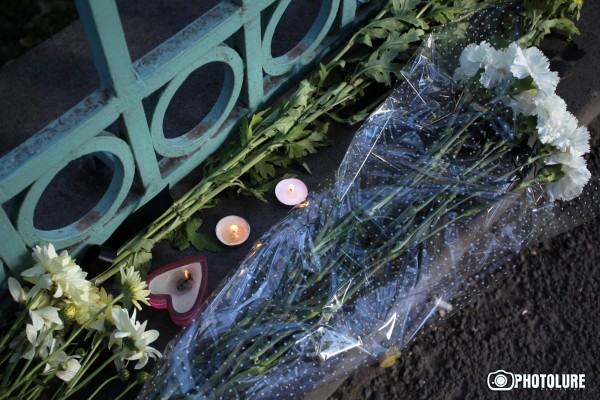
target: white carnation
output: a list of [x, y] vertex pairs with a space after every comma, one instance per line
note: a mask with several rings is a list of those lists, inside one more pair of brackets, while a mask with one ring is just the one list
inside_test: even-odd
[[490, 44], [484, 41], [483, 41], [478, 45], [474, 43], [468, 45], [461, 54], [459, 59], [460, 65], [455, 71], [454, 78], [459, 81], [464, 81], [476, 75], [482, 66], [482, 64], [488, 53], [492, 48]]
[[553, 201], [555, 199], [568, 201], [577, 197], [582, 193], [584, 187], [590, 179], [591, 175], [587, 167], [585, 159], [581, 156], [577, 156], [569, 153], [559, 153], [549, 157], [544, 160], [547, 165], [562, 164], [562, 171], [566, 174], [562, 178], [555, 182], [547, 183], [545, 186], [546, 192]]
[[490, 48], [483, 61], [484, 71], [481, 77], [480, 81], [484, 87], [488, 88], [498, 87], [512, 78], [512, 74], [509, 68], [512, 66], [516, 51], [518, 47], [514, 42], [508, 48], [501, 50]]
[[[563, 99], [556, 95], [542, 97], [537, 103], [536, 101], [538, 121], [537, 127], [540, 140], [544, 144], [559, 140], [559, 138], [564, 131], [566, 129], [573, 125], [574, 116], [567, 111], [566, 104]], [[575, 127], [577, 123], [575, 119]]]
[[590, 134], [588, 129], [584, 126], [578, 127], [570, 134], [568, 139], [567, 150], [571, 153], [575, 155], [581, 155], [586, 154], [590, 152]]
[[559, 81], [558, 72], [550, 71], [549, 62], [546, 56], [537, 48], [533, 47], [523, 50], [519, 47], [515, 45], [514, 59], [512, 64], [509, 69], [515, 77], [519, 79], [523, 79], [531, 76], [538, 89], [549, 96], [553, 94]]
[[512, 109], [514, 115], [534, 116], [538, 114], [538, 103], [545, 97], [544, 93], [535, 89], [531, 89], [515, 95], [510, 96], [508, 95], [503, 96], [502, 101], [504, 104]]
[[556, 147], [562, 152], [567, 152], [576, 156], [580, 156], [589, 152], [590, 150], [590, 143], [589, 145], [590, 135], [586, 127], [578, 127], [577, 119], [572, 114], [567, 112], [563, 117], [558, 127], [555, 131], [552, 138], [548, 143]]

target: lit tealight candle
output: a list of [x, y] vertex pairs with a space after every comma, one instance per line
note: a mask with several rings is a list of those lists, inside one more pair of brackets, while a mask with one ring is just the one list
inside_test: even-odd
[[244, 218], [238, 216], [233, 215], [222, 218], [217, 224], [215, 229], [217, 237], [223, 244], [231, 246], [239, 245], [246, 241], [250, 233], [250, 226]]
[[233, 224], [234, 225], [230, 225], [229, 229], [231, 233], [233, 239], [237, 239], [238, 237], [238, 231], [239, 229], [237, 225]]
[[289, 179], [284, 179], [278, 183], [275, 189], [275, 193], [278, 200], [282, 203], [289, 206], [294, 206], [299, 204], [305, 201], [308, 194], [308, 190], [306, 186], [302, 181], [298, 179], [291, 178]]

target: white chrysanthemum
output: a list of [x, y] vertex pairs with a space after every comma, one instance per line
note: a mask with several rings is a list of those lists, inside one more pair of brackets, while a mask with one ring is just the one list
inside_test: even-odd
[[53, 337], [50, 332], [49, 334], [50, 328], [46, 327], [42, 327], [41, 329], [37, 329], [31, 324], [26, 324], [25, 335], [29, 344], [21, 356], [21, 358], [29, 360], [37, 356], [38, 358], [43, 359], [47, 358], [53, 346], [53, 344], [57, 339]]
[[98, 314], [96, 318], [89, 326], [90, 329], [102, 332], [107, 332], [107, 325], [111, 325], [114, 326], [114, 323], [112, 319], [111, 307], [107, 306], [113, 302], [113, 296], [107, 293], [104, 288], [100, 288], [98, 292], [98, 298], [96, 302], [90, 304], [91, 313], [94, 315]]
[[58, 255], [52, 243], [51, 243], [46, 246], [36, 246], [33, 251], [32, 256], [36, 262], [38, 264], [42, 266], [48, 265], [54, 259], [58, 257]]
[[488, 89], [500, 86], [512, 78], [512, 74], [510, 68], [513, 63], [517, 47], [519, 47], [513, 42], [508, 48], [501, 50], [490, 48], [483, 61], [484, 72], [483, 73], [480, 80], [481, 84]]
[[476, 75], [482, 66], [483, 61], [492, 47], [489, 43], [483, 41], [478, 45], [474, 43], [468, 45], [461, 54], [459, 60], [460, 65], [456, 70], [454, 74], [454, 78], [459, 81], [465, 81]]
[[124, 352], [121, 360], [139, 360], [134, 369], [139, 369], [144, 367], [147, 363], [150, 357], [155, 358], [162, 356], [160, 352], [149, 345], [157, 339], [159, 335], [158, 331], [154, 330], [145, 331], [147, 320], [142, 324], [136, 321], [136, 310], [134, 309], [130, 319], [127, 310], [115, 308], [111, 310], [116, 329], [111, 335], [109, 342], [109, 348], [120, 338]]
[[545, 184], [545, 188], [546, 192], [553, 201], [555, 199], [568, 201], [578, 197], [582, 192], [584, 187], [590, 179], [591, 175], [587, 167], [585, 159], [581, 156], [577, 156], [569, 153], [558, 153], [543, 160], [548, 165], [562, 164], [562, 171], [566, 174], [562, 178], [555, 182]]
[[142, 280], [139, 271], [136, 271], [134, 267], [127, 267], [126, 269], [120, 268], [122, 291], [126, 302], [130, 302], [139, 310], [141, 310], [141, 306], [139, 302], [143, 303], [149, 306], [150, 305], [147, 298], [150, 294], [150, 290], [146, 290], [147, 286], [146, 282]]
[[12, 277], [8, 277], [8, 285], [10, 293], [14, 300], [18, 303], [23, 303], [26, 301], [27, 297], [27, 293], [16, 279]]
[[553, 94], [559, 81], [558, 72], [550, 71], [549, 62], [546, 56], [537, 48], [533, 47], [523, 50], [516, 45], [514, 59], [512, 64], [510, 70], [516, 78], [522, 79], [531, 76], [538, 89], [549, 96]]
[[54, 297], [57, 298], [65, 296], [72, 299], [77, 302], [82, 301], [89, 301], [89, 291], [92, 284], [85, 279], [87, 275], [72, 259], [65, 250], [58, 256], [53, 246], [54, 245], [50, 244], [42, 247], [36, 246], [32, 255], [37, 262], [33, 267], [25, 271], [21, 274], [25, 280], [33, 284], [42, 289], [48, 289], [54, 292]]
[[56, 307], [50, 306], [46, 306], [41, 308], [35, 309], [30, 309], [29, 314], [30, 315], [33, 327], [37, 330], [41, 330], [42, 326], [52, 327], [52, 324], [56, 324], [59, 329], [63, 327], [63, 322], [60, 317], [58, 311], [60, 310]]
[[61, 344], [55, 340], [52, 344], [45, 368], [43, 372], [46, 375], [53, 374], [60, 379], [67, 382], [73, 379], [81, 367], [80, 363], [75, 356], [69, 356], [63, 351], [57, 351]]

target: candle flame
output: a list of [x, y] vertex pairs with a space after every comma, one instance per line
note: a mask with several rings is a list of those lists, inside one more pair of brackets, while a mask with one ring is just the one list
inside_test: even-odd
[[234, 225], [230, 225], [229, 229], [232, 234], [233, 237], [237, 239], [238, 237], [238, 233], [239, 227], [237, 225], [233, 224]]
[[289, 184], [288, 188], [288, 192], [291, 193], [293, 193], [295, 189], [295, 186], [293, 184]]
[[309, 201], [305, 201], [307, 202], [297, 204], [297, 207], [300, 208], [304, 208], [309, 206], [310, 202]]
[[190, 276], [189, 270], [185, 269], [187, 270], [184, 270], [184, 276], [185, 280], [187, 280], [191, 277]]

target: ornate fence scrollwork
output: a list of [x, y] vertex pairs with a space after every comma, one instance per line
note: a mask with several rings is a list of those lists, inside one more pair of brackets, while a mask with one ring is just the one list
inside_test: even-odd
[[[381, 1], [349, 0], [323, 0], [311, 26], [301, 40], [284, 54], [273, 56], [273, 39], [281, 18], [293, 0], [236, 0], [224, 1], [135, 62], [131, 61], [115, 0], [76, 0], [101, 83], [99, 88], [21, 145], [0, 159], [0, 250], [0, 282], [5, 280], [4, 266], [19, 271], [28, 261], [28, 248], [42, 242], [52, 242], [59, 248], [67, 248], [75, 254], [89, 245], [104, 242], [124, 219], [168, 185], [173, 185], [196, 167], [220, 146], [241, 119], [266, 103], [301, 76], [340, 41], [350, 34], [355, 24], [369, 16]], [[100, 200], [81, 217], [59, 228], [45, 229], [35, 227], [34, 215], [40, 206], [40, 199], [55, 178], [69, 163], [84, 157], [95, 157], [112, 173], [108, 187]], [[224, 73], [220, 94], [206, 115], [190, 130], [175, 137], [166, 137], [164, 130], [165, 115], [175, 95], [195, 71], [211, 63], [222, 64]], [[116, 134], [105, 130], [116, 122], [120, 128]]]

